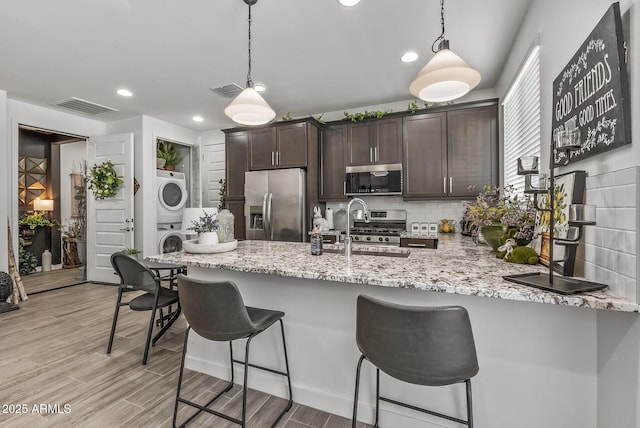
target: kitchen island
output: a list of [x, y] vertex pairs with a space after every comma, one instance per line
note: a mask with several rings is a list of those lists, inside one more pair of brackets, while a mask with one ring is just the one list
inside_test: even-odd
[[[473, 379], [474, 413], [478, 427], [600, 427], [598, 420], [603, 415], [622, 412], [628, 417], [637, 418], [638, 387], [637, 338], [627, 333], [638, 328], [637, 304], [602, 291], [574, 296], [563, 296], [507, 282], [502, 279], [503, 275], [545, 270], [540, 266], [513, 265], [494, 258], [487, 247], [477, 247], [468, 239], [454, 235], [441, 237], [437, 250], [413, 248], [408, 258], [354, 255], [349, 271], [343, 254], [310, 255], [309, 244], [254, 241], [241, 241], [236, 251], [212, 255], [177, 253], [154, 256], [151, 260], [187, 264], [190, 276], [212, 280], [232, 280], [238, 284], [246, 304], [285, 311], [285, 327], [289, 346], [294, 398], [298, 402], [345, 416], [350, 416], [358, 351], [355, 342], [355, 301], [360, 293], [403, 304], [428, 305], [462, 305], [469, 310], [473, 327], [481, 372]], [[383, 377], [382, 388], [391, 396], [436, 410], [464, 416], [463, 387], [419, 388]], [[187, 367], [219, 377], [228, 378], [227, 348], [222, 344], [207, 343], [193, 334], [187, 356]], [[381, 425], [393, 427], [438, 426], [453, 426], [425, 415], [382, 404]], [[281, 366], [279, 337], [276, 330], [253, 342], [252, 351], [256, 362]], [[372, 368], [364, 366], [359, 416], [365, 421], [371, 422], [373, 397]], [[249, 386], [284, 397], [284, 384], [276, 377], [254, 371], [250, 373]]]

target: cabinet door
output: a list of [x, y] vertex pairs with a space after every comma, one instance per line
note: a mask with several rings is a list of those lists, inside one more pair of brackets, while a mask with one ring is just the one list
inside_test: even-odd
[[227, 208], [234, 216], [234, 235], [236, 239], [246, 239], [245, 227], [244, 206], [244, 200], [227, 200]]
[[393, 119], [383, 120], [377, 121], [372, 124], [375, 128], [375, 143], [374, 162], [380, 164], [394, 164], [402, 162], [402, 118], [395, 118]]
[[260, 129], [250, 131], [249, 148], [249, 170], [262, 170], [275, 168], [276, 136], [275, 128], [269, 127], [270, 128]]
[[403, 163], [404, 177], [404, 199], [417, 199], [442, 197], [446, 196], [446, 188], [445, 183], [447, 176], [446, 113], [436, 113], [413, 116], [404, 118], [403, 129], [403, 147], [404, 159]]
[[320, 200], [323, 201], [347, 200], [344, 190], [345, 180], [345, 146], [344, 142], [345, 132], [344, 126], [340, 126], [330, 127], [323, 130], [321, 140], [321, 167], [320, 174], [321, 178], [320, 187]]
[[307, 123], [296, 123], [294, 124], [278, 126], [276, 129], [277, 135], [277, 159], [276, 163], [278, 168], [307, 167]]
[[493, 187], [498, 184], [497, 119], [497, 106], [489, 106], [447, 112], [448, 140], [448, 169], [449, 179], [448, 188], [449, 196], [462, 197], [475, 197], [485, 184]]
[[225, 139], [225, 150], [227, 198], [244, 198], [245, 173], [248, 169], [248, 148], [249, 134], [247, 130], [240, 132], [235, 132], [227, 133]]
[[372, 136], [372, 132], [375, 132], [375, 126], [372, 126], [371, 123], [362, 123], [358, 124], [351, 124], [347, 125], [347, 165], [351, 166], [364, 165], [368, 165], [373, 163]]

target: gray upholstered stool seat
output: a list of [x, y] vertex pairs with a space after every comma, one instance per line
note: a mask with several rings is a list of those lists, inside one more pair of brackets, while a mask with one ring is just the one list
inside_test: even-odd
[[[246, 427], [246, 406], [248, 371], [249, 366], [287, 377], [289, 398], [285, 407], [278, 415], [271, 426], [275, 426], [282, 417], [292, 406], [292, 394], [283, 322], [284, 312], [245, 306], [241, 295], [234, 282], [212, 282], [199, 280], [178, 274], [178, 290], [183, 311], [189, 325], [185, 337], [173, 418], [173, 426], [176, 427], [178, 404], [182, 403], [197, 408], [197, 412], [179, 426], [184, 426], [204, 411]], [[206, 404], [199, 404], [180, 396], [189, 333], [192, 329], [202, 338], [212, 341], [229, 341], [231, 378], [225, 389], [220, 392]], [[252, 339], [277, 322], [280, 323], [283, 344], [285, 372], [249, 363], [249, 352]], [[241, 420], [209, 408], [217, 399], [234, 386], [233, 363], [241, 363], [244, 367], [243, 400]], [[238, 339], [246, 339], [244, 361], [234, 359], [232, 341]]]
[[[357, 299], [357, 319], [356, 338], [358, 347], [362, 354], [357, 365], [356, 382], [353, 417], [353, 427], [356, 427], [360, 373], [363, 360], [367, 358], [376, 368], [376, 405], [375, 426], [378, 426], [380, 400], [457, 422], [473, 427], [470, 378], [476, 375], [479, 370], [475, 346], [469, 316], [465, 308], [458, 306], [428, 307], [398, 305], [362, 295]], [[465, 382], [467, 397], [467, 420], [461, 419], [400, 402], [380, 395], [379, 388], [380, 370], [394, 378], [409, 383], [428, 386], [441, 386]]]

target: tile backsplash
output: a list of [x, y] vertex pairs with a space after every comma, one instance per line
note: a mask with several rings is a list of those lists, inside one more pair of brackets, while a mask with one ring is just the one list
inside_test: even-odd
[[585, 277], [589, 280], [607, 284], [612, 292], [635, 302], [640, 301], [637, 286], [637, 234], [638, 216], [637, 212], [638, 178], [640, 167], [634, 167], [616, 171], [587, 177], [586, 186], [586, 204], [597, 205], [596, 226], [585, 227], [583, 250], [578, 253], [577, 266], [583, 265]]
[[[370, 210], [397, 209], [402, 209], [407, 211], [407, 227], [410, 228], [412, 222], [428, 222], [433, 223], [443, 219], [454, 219], [456, 222], [456, 232], [459, 232], [459, 222], [462, 218], [463, 212], [463, 208], [462, 201], [403, 201], [402, 197], [398, 196], [363, 196], [360, 198], [364, 200]], [[327, 203], [326, 206], [336, 211], [341, 205], [346, 208], [347, 203]]]

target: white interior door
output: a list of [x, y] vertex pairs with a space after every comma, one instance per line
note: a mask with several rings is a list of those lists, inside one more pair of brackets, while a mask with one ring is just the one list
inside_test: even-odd
[[90, 137], [87, 146], [87, 165], [89, 170], [93, 165], [102, 163], [109, 160], [113, 163], [117, 173], [124, 181], [115, 197], [100, 200], [96, 200], [94, 194], [89, 190], [87, 196], [87, 280], [92, 281], [115, 283], [119, 282], [109, 261], [112, 254], [125, 248], [134, 248], [133, 216], [134, 210], [134, 179], [133, 134], [124, 134]]
[[222, 143], [203, 146], [202, 149], [204, 161], [203, 170], [203, 202], [202, 206], [207, 207], [217, 207], [220, 199], [219, 192], [220, 185], [218, 180], [225, 178], [225, 145]]

